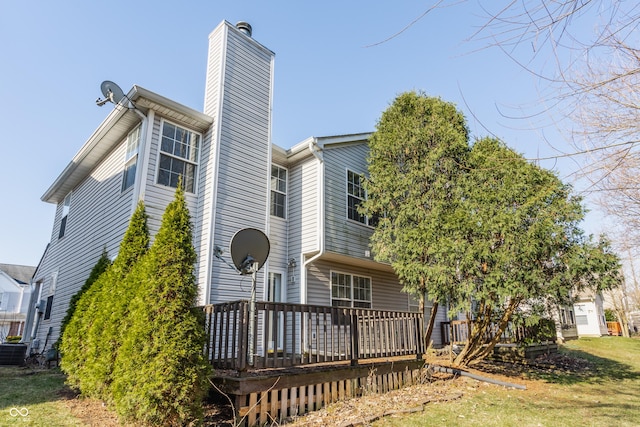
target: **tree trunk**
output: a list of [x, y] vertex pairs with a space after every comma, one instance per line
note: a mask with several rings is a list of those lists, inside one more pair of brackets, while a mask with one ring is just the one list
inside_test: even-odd
[[[438, 302], [433, 300], [433, 304], [430, 315], [429, 320], [425, 334], [425, 348], [429, 348], [428, 347], [431, 341], [431, 337], [433, 330], [436, 318], [436, 315], [438, 307]], [[424, 313], [424, 308], [422, 312]]]
[[500, 340], [501, 336], [505, 330], [511, 317], [518, 307], [520, 302], [520, 298], [511, 299], [506, 309], [503, 313], [498, 324], [498, 328], [493, 334], [491, 340], [485, 345], [484, 339], [488, 330], [492, 323], [490, 313], [492, 309], [488, 306], [483, 306], [481, 311], [482, 315], [482, 319], [477, 319], [472, 330], [473, 336], [469, 336], [469, 341], [465, 348], [455, 360], [454, 365], [464, 367], [469, 365], [472, 361], [481, 360], [491, 354], [495, 346]]

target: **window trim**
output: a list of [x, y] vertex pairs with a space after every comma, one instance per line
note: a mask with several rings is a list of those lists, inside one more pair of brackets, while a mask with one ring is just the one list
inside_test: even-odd
[[[350, 207], [349, 203], [350, 197], [352, 197], [359, 200], [356, 207], [361, 203], [367, 199], [367, 194], [365, 188], [364, 190], [363, 181], [365, 178], [365, 174], [357, 172], [347, 167], [346, 169], [345, 184], [345, 200], [346, 218], [348, 221], [369, 227], [374, 227], [373, 219], [366, 215], [360, 215], [358, 212], [358, 215], [364, 217], [364, 222], [357, 219], [354, 219], [349, 216], [350, 212]], [[362, 190], [364, 194], [363, 197], [351, 194], [349, 191], [349, 185], [351, 182], [349, 178], [350, 177], [350, 173], [354, 175], [359, 177], [359, 181], [358, 185]]]
[[[335, 270], [331, 269], [329, 277], [330, 281], [330, 305], [333, 307], [358, 308], [366, 308], [371, 309], [373, 306], [373, 282], [371, 276], [367, 276], [355, 274], [343, 271]], [[341, 298], [334, 298], [334, 294], [333, 289], [334, 285], [333, 278], [334, 274], [340, 275], [349, 276], [349, 299]], [[354, 299], [354, 278], [356, 277], [368, 280], [368, 288], [369, 300]], [[334, 305], [334, 299], [338, 301], [349, 301], [349, 306]], [[356, 306], [355, 303], [368, 303], [368, 307], [364, 307]]]
[[[141, 126], [138, 125], [128, 133], [126, 141], [125, 157], [124, 162], [124, 168], [122, 178], [121, 193], [135, 186], [137, 170], [137, 166], [141, 139]], [[137, 134], [135, 146], [132, 146], [131, 142], [131, 138], [134, 133]], [[133, 172], [131, 182], [127, 185], [129, 173], [133, 168]]]
[[[157, 142], [157, 150], [154, 183], [159, 186], [170, 188], [174, 188], [176, 187], [159, 182], [160, 174], [160, 169], [161, 159], [163, 155], [189, 164], [195, 166], [193, 181], [193, 191], [187, 190], [183, 181], [183, 188], [186, 193], [197, 194], [199, 183], [200, 162], [202, 147], [203, 135], [200, 133], [177, 123], [162, 118], [160, 121], [159, 134], [159, 138]], [[162, 142], [164, 127], [166, 123], [189, 132], [198, 137], [197, 153], [195, 162], [180, 156], [162, 150]]]
[[[288, 182], [289, 176], [288, 169], [282, 166], [275, 163], [271, 163], [270, 186], [270, 204], [269, 208], [271, 216], [283, 219], [287, 219], [288, 197]], [[274, 178], [273, 174], [273, 169], [276, 168], [280, 171], [284, 171], [284, 180], [285, 192], [281, 191], [278, 189], [274, 189], [272, 182]], [[283, 211], [283, 216], [278, 215], [274, 214], [273, 204], [273, 194], [276, 193], [284, 196], [284, 200]], [[280, 180], [279, 176], [274, 179]]]

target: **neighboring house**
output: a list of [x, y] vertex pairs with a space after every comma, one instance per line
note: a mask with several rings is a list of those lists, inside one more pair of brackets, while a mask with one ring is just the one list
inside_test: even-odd
[[608, 335], [608, 331], [604, 311], [604, 300], [601, 293], [589, 290], [585, 290], [574, 297], [574, 302], [572, 306], [563, 306], [558, 308], [558, 312], [553, 316], [555, 317], [558, 340], [561, 341], [583, 337], [594, 337]]
[[[44, 350], [58, 339], [60, 325], [72, 296], [80, 289], [105, 247], [113, 259], [139, 199], [145, 202], [152, 237], [157, 232], [166, 205], [172, 200], [180, 177], [185, 185], [186, 200], [192, 216], [197, 261], [195, 271], [201, 305], [244, 299], [250, 297], [251, 279], [240, 276], [217, 256], [230, 261], [229, 242], [238, 230], [251, 227], [266, 232], [272, 248], [267, 262], [257, 275], [257, 299], [332, 306], [363, 307], [400, 311], [417, 310], [416, 302], [405, 293], [389, 265], [375, 262], [368, 247], [373, 228], [370, 219], [358, 214], [357, 205], [366, 197], [361, 180], [367, 172], [368, 134], [310, 138], [286, 150], [271, 142], [271, 126], [274, 54], [251, 37], [249, 25], [233, 26], [224, 20], [210, 35], [203, 114], [138, 86], [131, 88], [122, 102], [113, 109], [42, 197], [42, 201], [57, 204], [50, 244], [34, 277], [33, 314], [29, 319], [33, 347]], [[439, 314], [439, 321], [447, 321], [444, 309]], [[438, 333], [433, 334], [434, 345], [440, 345]]]
[[608, 335], [608, 331], [604, 311], [603, 297], [600, 292], [588, 291], [584, 291], [578, 295], [573, 305], [575, 313], [576, 324], [579, 337], [595, 337]]
[[37, 267], [8, 264], [0, 264], [0, 342], [4, 342], [7, 336], [22, 336], [24, 332], [31, 292], [30, 281]]

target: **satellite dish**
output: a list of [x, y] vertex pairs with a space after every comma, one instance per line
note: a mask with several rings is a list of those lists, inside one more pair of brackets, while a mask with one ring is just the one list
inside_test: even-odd
[[[262, 231], [252, 228], [247, 228], [238, 231], [232, 238], [230, 244], [230, 251], [232, 260], [235, 267], [239, 270], [241, 274], [248, 274], [253, 273], [260, 269], [264, 264], [269, 255], [270, 247], [269, 239]], [[257, 267], [254, 272], [253, 267], [257, 262]]]
[[103, 81], [101, 85], [101, 91], [105, 99], [98, 98], [95, 103], [100, 107], [108, 102], [113, 102], [111, 103], [118, 104], [125, 97], [124, 93], [120, 87], [115, 83], [111, 81]]

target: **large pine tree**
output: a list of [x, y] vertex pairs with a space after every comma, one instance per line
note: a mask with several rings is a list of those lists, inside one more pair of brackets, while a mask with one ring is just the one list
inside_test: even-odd
[[[604, 245], [595, 245], [584, 237], [578, 225], [584, 215], [581, 200], [551, 172], [532, 164], [498, 140], [487, 138], [478, 141], [470, 148], [464, 116], [451, 104], [413, 91], [399, 96], [383, 114], [370, 141], [368, 199], [361, 206], [362, 213], [380, 218], [372, 237], [372, 247], [377, 260], [391, 263], [405, 290], [419, 296], [427, 295], [438, 303], [447, 303], [451, 313], [465, 313], [473, 322], [468, 332], [469, 339], [455, 363], [466, 365], [489, 354], [518, 309], [535, 306], [537, 301], [557, 300], [571, 291], [588, 286], [602, 288], [616, 283], [617, 262]], [[431, 333], [435, 313], [433, 309], [427, 336]]]
[[368, 198], [362, 205], [363, 213], [371, 217], [378, 217], [379, 221], [371, 240], [375, 259], [392, 265], [406, 291], [420, 299], [423, 308], [425, 295], [434, 302], [427, 334], [429, 340], [435, 319], [438, 303], [446, 301], [457, 285], [457, 263], [454, 255], [459, 245], [459, 208], [462, 198], [460, 182], [466, 171], [465, 165], [468, 152], [468, 131], [464, 117], [453, 104], [414, 91], [400, 94], [382, 115], [369, 142], [370, 152], [368, 160], [369, 180], [365, 182]]

